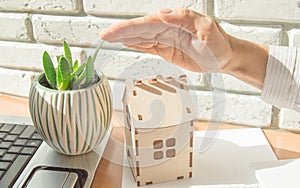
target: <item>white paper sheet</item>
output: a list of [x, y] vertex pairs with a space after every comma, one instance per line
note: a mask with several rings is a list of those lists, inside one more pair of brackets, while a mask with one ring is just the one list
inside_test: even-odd
[[290, 188], [299, 188], [300, 186], [300, 181], [299, 177], [300, 171], [300, 159], [296, 159], [294, 160], [283, 160], [264, 162], [256, 164], [253, 165], [256, 170], [255, 169], [256, 176], [261, 185], [262, 188], [281, 188], [285, 187]]
[[[200, 131], [194, 132], [194, 147], [193, 176], [192, 178], [143, 186], [149, 188], [174, 188], [178, 187], [182, 188], [187, 187], [187, 188], [214, 187], [248, 187], [246, 188], [255, 187], [260, 187], [257, 178], [256, 180], [254, 169], [250, 167], [252, 163], [267, 161], [275, 161], [277, 159], [270, 146], [261, 129], [257, 128], [253, 128], [249, 129], [221, 130], [217, 132], [211, 131]], [[125, 157], [124, 162], [122, 183], [122, 188], [128, 188], [137, 187], [134, 179], [130, 170], [127, 166], [126, 154]], [[200, 152], [200, 143], [208, 143], [213, 140], [213, 144], [204, 152]], [[218, 136], [214, 140], [214, 135]]]

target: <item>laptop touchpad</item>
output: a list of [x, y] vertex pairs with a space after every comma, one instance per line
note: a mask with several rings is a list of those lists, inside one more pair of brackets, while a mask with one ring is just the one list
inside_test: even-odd
[[44, 168], [40, 168], [35, 170], [28, 181], [26, 182], [24, 187], [29, 188], [39, 188], [42, 186], [60, 188], [69, 188], [78, 187], [78, 182], [82, 179], [78, 177], [78, 173], [73, 171], [74, 172], [70, 171], [62, 170], [64, 171], [51, 169]]

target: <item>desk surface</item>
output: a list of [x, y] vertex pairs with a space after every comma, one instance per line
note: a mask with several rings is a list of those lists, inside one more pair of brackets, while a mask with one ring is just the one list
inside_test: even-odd
[[[111, 137], [106, 148], [102, 159], [96, 172], [92, 187], [120, 188], [122, 183], [122, 166], [121, 166], [123, 158], [123, 149], [122, 144], [117, 143], [123, 143], [124, 136], [123, 131], [122, 114], [116, 111], [113, 116], [112, 122], [114, 126]], [[272, 130], [263, 130], [272, 147], [272, 148], [276, 155], [280, 159], [287, 159], [300, 158], [300, 134], [291, 133], [287, 132], [280, 132]], [[0, 115], [19, 116], [29, 116], [28, 102], [26, 99], [22, 99], [10, 97], [4, 95], [0, 95]], [[200, 122], [196, 122], [196, 130], [205, 130], [207, 127], [207, 123]], [[226, 129], [243, 128], [243, 127], [228, 125], [224, 124], [221, 129]]]

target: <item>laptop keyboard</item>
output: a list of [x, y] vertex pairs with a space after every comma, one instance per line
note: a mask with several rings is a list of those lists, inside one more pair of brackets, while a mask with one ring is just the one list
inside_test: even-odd
[[42, 142], [41, 138], [35, 130], [34, 126], [29, 125], [7, 124], [0, 124], [0, 187], [11, 187], [23, 170], [34, 154]]

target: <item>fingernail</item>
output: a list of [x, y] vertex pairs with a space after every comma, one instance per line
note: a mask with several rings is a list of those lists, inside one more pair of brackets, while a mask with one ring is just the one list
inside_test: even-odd
[[159, 8], [159, 13], [166, 14], [170, 14], [173, 10], [166, 8], [161, 8], [160, 10]]

